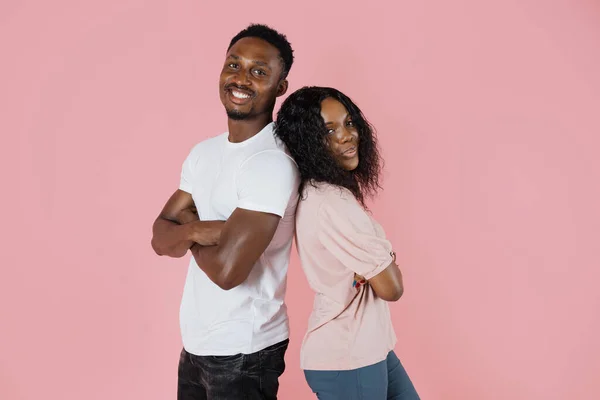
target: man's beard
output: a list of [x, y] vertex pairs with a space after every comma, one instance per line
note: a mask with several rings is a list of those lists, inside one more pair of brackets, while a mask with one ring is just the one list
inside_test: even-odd
[[240, 121], [240, 120], [244, 120], [249, 118], [251, 114], [248, 112], [245, 113], [238, 110], [230, 110], [226, 109], [226, 112], [229, 119]]

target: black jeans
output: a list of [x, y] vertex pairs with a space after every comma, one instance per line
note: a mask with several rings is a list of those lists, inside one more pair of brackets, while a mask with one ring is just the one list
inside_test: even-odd
[[286, 340], [251, 354], [239, 354], [231, 356], [199, 356], [191, 354], [183, 349], [180, 358], [178, 376], [178, 400], [276, 400], [279, 384], [278, 379], [285, 369], [284, 356], [290, 340]]

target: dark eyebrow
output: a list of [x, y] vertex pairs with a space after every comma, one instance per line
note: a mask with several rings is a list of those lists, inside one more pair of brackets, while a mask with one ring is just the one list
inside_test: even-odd
[[[272, 70], [272, 68], [265, 62], [264, 61], [252, 60], [253, 63], [257, 65], [265, 68], [269, 70]], [[228, 57], [228, 59], [233, 58], [231, 59], [239, 60], [242, 58], [234, 54], [230, 54]]]
[[253, 60], [253, 64], [254, 63], [259, 66], [264, 67], [270, 71], [273, 69], [265, 62], [261, 61]]

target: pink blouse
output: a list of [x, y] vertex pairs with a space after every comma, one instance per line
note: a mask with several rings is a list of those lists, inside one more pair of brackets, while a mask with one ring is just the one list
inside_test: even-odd
[[394, 348], [396, 341], [387, 302], [377, 297], [369, 285], [362, 286], [358, 291], [352, 286], [355, 272], [368, 280], [383, 271], [392, 261], [392, 247], [380, 225], [372, 219], [348, 190], [332, 185], [319, 183], [316, 188], [310, 185], [306, 186], [304, 195], [297, 208], [296, 221], [296, 240], [301, 262], [311, 288], [316, 293], [313, 308], [301, 349], [301, 368], [311, 370], [349, 370], [371, 365], [384, 360], [389, 352]]

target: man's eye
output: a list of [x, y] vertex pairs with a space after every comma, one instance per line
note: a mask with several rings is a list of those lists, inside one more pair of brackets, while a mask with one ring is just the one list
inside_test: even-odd
[[228, 67], [233, 68], [234, 68], [234, 69], [238, 67], [239, 66], [235, 63], [230, 63], [229, 62]]
[[255, 74], [262, 76], [266, 75], [266, 74], [263, 70], [257, 69], [254, 70]]

